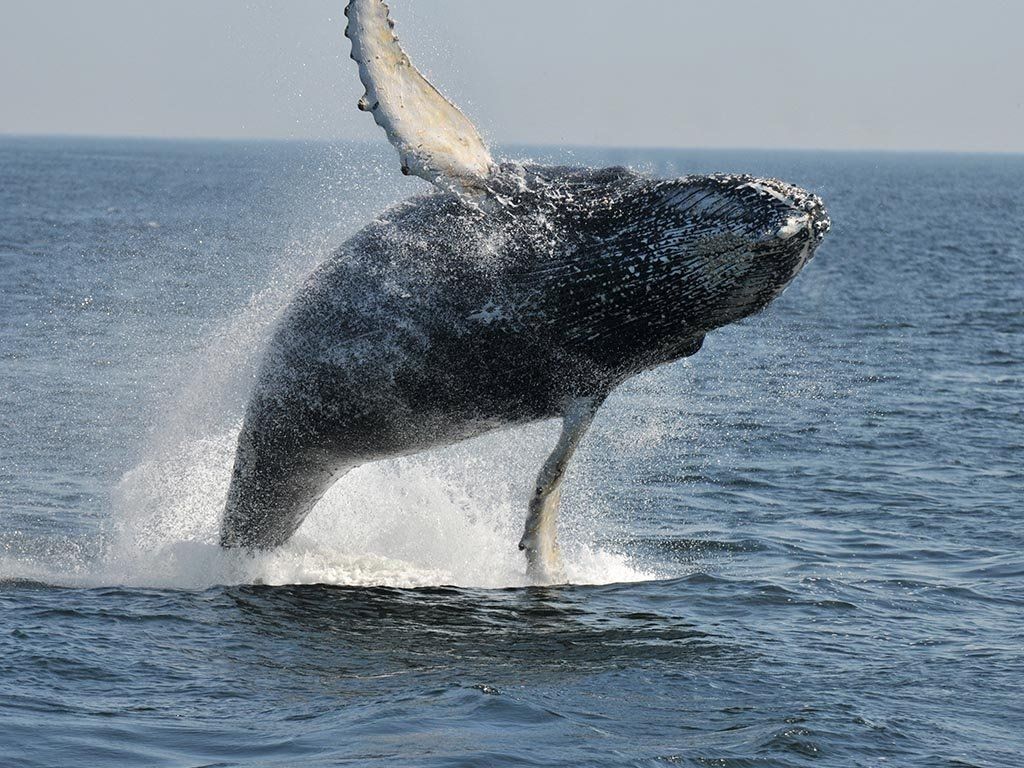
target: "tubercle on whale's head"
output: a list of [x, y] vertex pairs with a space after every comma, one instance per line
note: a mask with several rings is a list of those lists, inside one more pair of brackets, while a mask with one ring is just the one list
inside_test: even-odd
[[654, 226], [649, 238], [654, 256], [672, 267], [656, 279], [668, 283], [658, 289], [679, 295], [679, 311], [686, 314], [688, 324], [706, 332], [761, 311], [786, 288], [812, 257], [832, 225], [824, 204], [817, 195], [777, 179], [763, 179], [750, 176], [719, 174], [658, 182], [653, 189]]

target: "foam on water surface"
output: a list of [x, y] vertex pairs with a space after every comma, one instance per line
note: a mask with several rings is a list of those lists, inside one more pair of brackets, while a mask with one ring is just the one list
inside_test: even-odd
[[[192, 430], [168, 430], [157, 435], [142, 461], [124, 475], [112, 493], [112, 509], [97, 546], [89, 552], [67, 540], [44, 555], [37, 552], [0, 558], [0, 579], [18, 578], [62, 585], [90, 587], [109, 586], [198, 589], [227, 584], [320, 584], [411, 588], [444, 585], [486, 588], [528, 587], [525, 558], [517, 547], [526, 511], [526, 502], [537, 466], [557, 437], [557, 424], [548, 423], [494, 433], [457, 445], [412, 457], [372, 463], [351, 471], [329, 491], [291, 541], [277, 550], [255, 555], [218, 547], [219, 526], [240, 425], [208, 435], [184, 437]], [[658, 573], [635, 565], [627, 557], [601, 547], [607, 515], [589, 510], [586, 488], [571, 490], [565, 506], [569, 524], [562, 538], [566, 581], [578, 585], [658, 579]]]

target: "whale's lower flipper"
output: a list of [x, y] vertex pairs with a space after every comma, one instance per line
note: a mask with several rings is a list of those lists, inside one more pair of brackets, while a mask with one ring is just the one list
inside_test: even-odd
[[531, 580], [538, 583], [557, 583], [564, 579], [564, 572], [557, 540], [557, 517], [562, 481], [571, 458], [591, 424], [604, 398], [604, 396], [578, 398], [572, 401], [564, 412], [562, 431], [557, 445], [545, 462], [538, 476], [536, 487], [529, 504], [529, 511], [524, 534], [518, 547], [525, 552], [528, 565], [527, 572]]

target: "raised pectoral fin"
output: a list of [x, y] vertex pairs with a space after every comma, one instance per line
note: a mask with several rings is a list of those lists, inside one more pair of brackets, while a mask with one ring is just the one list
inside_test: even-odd
[[371, 113], [400, 154], [403, 173], [419, 176], [442, 188], [468, 198], [480, 198], [486, 193], [485, 182], [496, 167], [489, 151], [471, 121], [424, 78], [411, 62], [394, 33], [388, 7], [383, 0], [350, 0], [345, 12], [349, 20], [346, 34], [352, 41], [352, 58], [358, 63], [360, 78], [367, 91], [359, 103], [360, 109]]

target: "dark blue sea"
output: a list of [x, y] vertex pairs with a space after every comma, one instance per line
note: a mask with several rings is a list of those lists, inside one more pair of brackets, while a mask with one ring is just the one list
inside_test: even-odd
[[2, 138], [0, 142], [0, 766], [72, 766], [1008, 766], [1024, 764], [1024, 156], [511, 149], [504, 154], [593, 165], [627, 164], [661, 176], [731, 170], [778, 176], [818, 192], [829, 204], [835, 227], [816, 257], [769, 312], [710, 335], [700, 354], [629, 381], [605, 404], [575, 463], [564, 492], [562, 537], [570, 585], [529, 587], [517, 543], [533, 478], [558, 431], [555, 423], [495, 434], [429, 454], [362, 467], [341, 480], [284, 549], [258, 558], [221, 554], [215, 542], [238, 430], [260, 351], [275, 318], [308, 271], [378, 212], [427, 186], [401, 176], [387, 148], [357, 145]]

